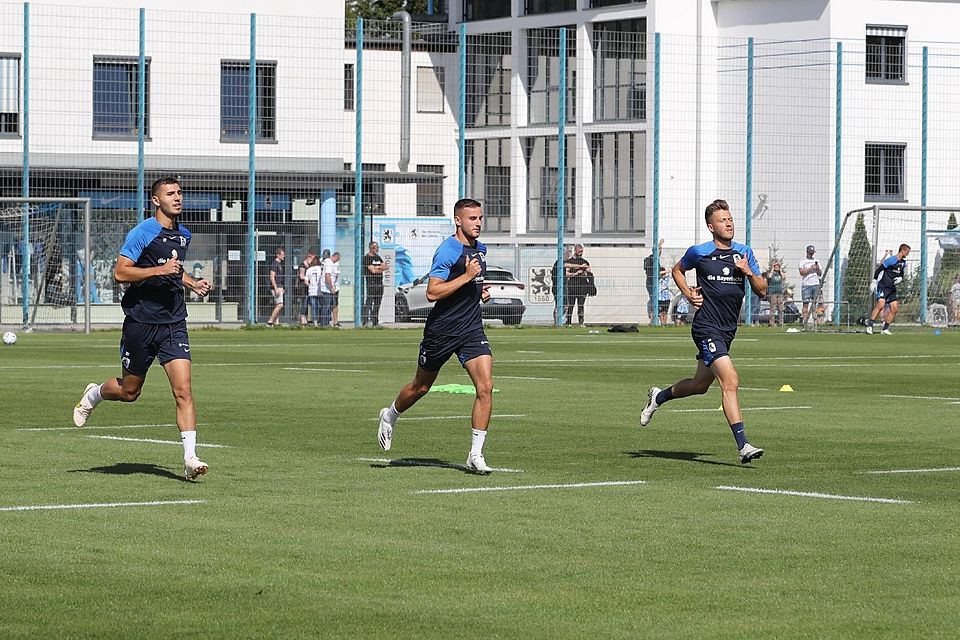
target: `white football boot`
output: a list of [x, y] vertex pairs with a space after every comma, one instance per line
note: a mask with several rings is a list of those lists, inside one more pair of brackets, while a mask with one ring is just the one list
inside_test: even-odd
[[98, 386], [96, 383], [89, 383], [86, 388], [83, 395], [80, 400], [75, 406], [73, 413], [73, 419], [75, 426], [80, 427], [84, 426], [87, 420], [93, 411], [95, 407], [88, 402], [87, 396], [92, 389]]
[[486, 475], [492, 472], [493, 468], [489, 467], [486, 462], [482, 453], [469, 453], [465, 464], [467, 470], [474, 473]]
[[206, 474], [208, 471], [208, 465], [200, 460], [198, 457], [195, 456], [184, 462], [184, 475], [187, 480], [194, 480], [200, 476]]
[[739, 459], [741, 464], [747, 464], [756, 459], [760, 458], [765, 453], [762, 449], [755, 447], [748, 443], [746, 443], [739, 451]]
[[392, 443], [393, 425], [386, 420], [385, 415], [389, 409], [387, 408], [382, 408], [379, 415], [378, 438], [379, 446], [385, 451], [390, 450]]
[[660, 388], [653, 386], [648, 390], [648, 403], [642, 411], [640, 417], [640, 426], [644, 426], [648, 425], [659, 406], [656, 402], [657, 395], [661, 392]]

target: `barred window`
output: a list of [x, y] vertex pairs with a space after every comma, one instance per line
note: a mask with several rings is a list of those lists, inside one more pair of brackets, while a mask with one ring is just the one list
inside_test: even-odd
[[[248, 140], [249, 134], [248, 120], [250, 103], [249, 96], [249, 83], [250, 63], [246, 61], [221, 61], [221, 142], [244, 142]], [[277, 62], [264, 62], [257, 60], [256, 65], [256, 138], [257, 142], [276, 142], [276, 106]]]
[[19, 55], [0, 55], [0, 137], [20, 135], [20, 102], [21, 98], [20, 85], [20, 60]]
[[443, 177], [444, 169], [443, 165], [416, 165], [417, 172], [422, 173], [437, 174], [437, 178], [426, 181], [422, 180], [417, 182], [417, 216], [443, 216]]
[[866, 78], [868, 82], [880, 83], [889, 82], [897, 83], [905, 81], [906, 57], [906, 28], [893, 26], [868, 26], [866, 40]]
[[465, 21], [480, 20], [499, 18], [511, 16], [512, 0], [464, 0], [463, 9], [463, 16]]
[[511, 50], [509, 34], [495, 33], [468, 37], [466, 60], [466, 121], [468, 127], [501, 126], [509, 125], [511, 121]]
[[594, 72], [594, 117], [596, 121], [633, 119], [646, 120], [646, 21], [641, 19], [595, 24], [593, 28]]
[[865, 147], [865, 201], [904, 201], [904, 164], [905, 144], [889, 144], [867, 143]]
[[[529, 179], [527, 185], [528, 217], [527, 230], [532, 233], [556, 231], [559, 214], [559, 201], [558, 196], [560, 172], [559, 168], [559, 146], [557, 138], [547, 137], [531, 137], [524, 140]], [[565, 227], [572, 231], [576, 213], [575, 203], [576, 189], [575, 181], [576, 175], [574, 161], [574, 136], [568, 136], [566, 142], [566, 166], [564, 192], [565, 202]]]
[[355, 108], [355, 75], [354, 64], [344, 64], [344, 85], [343, 89], [344, 93], [344, 110], [349, 111], [353, 111]]
[[[138, 137], [139, 95], [139, 58], [95, 57], [93, 61], [93, 138], [125, 139]], [[145, 68], [145, 96], [144, 135], [149, 137], [150, 73], [150, 62], [148, 58]]]
[[645, 194], [643, 134], [637, 132], [593, 133], [590, 139], [593, 168], [593, 207], [592, 232], [643, 232], [645, 227]]
[[560, 54], [559, 47], [560, 29], [567, 29], [567, 58], [566, 122], [574, 122], [576, 118], [575, 108], [576, 82], [576, 30], [568, 27], [532, 29], [527, 32], [528, 46], [528, 57], [527, 80], [529, 102], [528, 115], [530, 125], [559, 123], [560, 99]]

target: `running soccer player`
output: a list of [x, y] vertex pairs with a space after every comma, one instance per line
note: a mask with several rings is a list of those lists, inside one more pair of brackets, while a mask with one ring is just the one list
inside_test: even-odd
[[[648, 392], [649, 400], [640, 417], [641, 427], [649, 424], [656, 410], [669, 400], [705, 393], [716, 378], [721, 386], [723, 411], [735, 438], [741, 464], [746, 464], [762, 456], [764, 452], [747, 441], [738, 398], [739, 377], [728, 352], [736, 334], [738, 317], [745, 292], [745, 278], [757, 296], [764, 297], [767, 285], [751, 247], [733, 242], [734, 222], [726, 201], [717, 199], [705, 208], [706, 225], [713, 237], [712, 241], [690, 247], [672, 270], [673, 278], [682, 293], [697, 310], [693, 319], [691, 333], [698, 350], [698, 366], [694, 376], [680, 381], [663, 390], [653, 385]], [[697, 286], [692, 288], [687, 284], [685, 271], [696, 269]]]
[[897, 254], [886, 257], [875, 271], [874, 276], [876, 280], [876, 304], [867, 323], [866, 334], [872, 334], [874, 322], [883, 310], [885, 305], [889, 305], [889, 309], [884, 318], [884, 322], [881, 334], [891, 335], [890, 326], [896, 317], [900, 304], [897, 296], [896, 285], [902, 282], [905, 268], [905, 260], [912, 250], [908, 244], [900, 244]]
[[492, 411], [492, 352], [483, 329], [480, 304], [489, 301], [489, 287], [483, 285], [486, 269], [486, 248], [478, 239], [482, 227], [483, 215], [480, 203], [471, 199], [461, 199], [454, 206], [455, 233], [443, 241], [435, 252], [429, 276], [426, 297], [435, 304], [426, 321], [419, 353], [418, 366], [413, 380], [402, 388], [390, 407], [382, 409], [379, 414], [378, 443], [383, 450], [390, 450], [396, 419], [429, 392], [443, 365], [455, 353], [474, 384], [476, 392], [472, 413], [472, 445], [466, 461], [468, 471], [485, 475], [492, 471], [485, 461], [482, 451]]
[[139, 397], [147, 372], [154, 360], [158, 358], [168, 377], [176, 402], [176, 417], [184, 452], [184, 476], [190, 481], [208, 472], [208, 466], [196, 456], [196, 414], [192, 394], [190, 349], [186, 323], [185, 287], [202, 297], [209, 293], [211, 286], [206, 279], [196, 280], [183, 269], [191, 233], [177, 221], [182, 211], [183, 192], [177, 178], [166, 177], [156, 180], [151, 187], [151, 201], [156, 207], [155, 216], [142, 221], [128, 233], [116, 263], [114, 277], [117, 282], [129, 284], [121, 303], [125, 316], [120, 346], [122, 378], [111, 378], [102, 384], [90, 383], [73, 411], [74, 424], [83, 427], [101, 400], [133, 402]]

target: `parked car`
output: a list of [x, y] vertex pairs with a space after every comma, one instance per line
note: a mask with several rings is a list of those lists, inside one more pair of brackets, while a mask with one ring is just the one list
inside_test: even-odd
[[[487, 266], [484, 286], [489, 286], [490, 300], [482, 306], [482, 317], [486, 320], [492, 319], [502, 321], [504, 325], [520, 325], [525, 309], [523, 294], [525, 285], [517, 280], [511, 272], [497, 266]], [[434, 305], [426, 299], [428, 276], [423, 276], [410, 283], [399, 286], [395, 295], [395, 316], [397, 322], [424, 321]]]

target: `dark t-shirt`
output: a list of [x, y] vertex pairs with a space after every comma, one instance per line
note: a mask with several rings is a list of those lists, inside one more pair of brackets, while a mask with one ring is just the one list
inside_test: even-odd
[[905, 267], [905, 260], [900, 260], [895, 254], [884, 259], [881, 265], [881, 272], [878, 279], [878, 290], [895, 288], [903, 279]]
[[[282, 278], [283, 274], [283, 259], [275, 258], [271, 266], [270, 272], [274, 274], [274, 279], [277, 287], [284, 287]], [[273, 284], [268, 281], [272, 289]]]
[[449, 296], [436, 302], [426, 321], [424, 334], [431, 333], [451, 336], [464, 334], [476, 329], [482, 329], [482, 320], [480, 303], [483, 283], [486, 271], [486, 246], [477, 241], [475, 246], [464, 245], [454, 236], [450, 236], [436, 249], [429, 277], [450, 281], [462, 276], [466, 270], [466, 263], [474, 258], [478, 259], [481, 266], [481, 273], [472, 281], [462, 286]]
[[730, 249], [720, 249], [712, 240], [689, 248], [680, 261], [684, 270], [695, 269], [697, 277], [697, 286], [701, 288], [703, 303], [694, 316], [692, 327], [693, 333], [715, 335], [722, 333], [735, 334], [741, 305], [744, 297], [746, 281], [745, 275], [736, 267], [735, 260], [745, 257], [754, 273], [760, 274], [759, 265], [751, 249], [745, 245], [733, 242]]
[[[586, 289], [588, 277], [585, 273], [578, 273], [567, 278], [567, 289], [575, 295], [586, 295]], [[579, 267], [585, 266], [589, 271], [590, 263], [582, 257], [573, 256], [566, 259], [565, 263], [569, 265], [576, 265]]]
[[[138, 322], [150, 324], [168, 324], [187, 318], [182, 274], [157, 276], [129, 285], [122, 299], [121, 305], [125, 315]], [[185, 262], [191, 234], [185, 227], [176, 222], [173, 229], [164, 228], [154, 216], [140, 223], [129, 232], [119, 254], [128, 258], [138, 267], [144, 268], [157, 266], [171, 259]]]
[[384, 276], [382, 272], [378, 273], [371, 273], [368, 268], [372, 266], [378, 267], [385, 263], [379, 254], [370, 255], [369, 253], [362, 257], [362, 265], [365, 284], [368, 289], [382, 289]]

